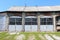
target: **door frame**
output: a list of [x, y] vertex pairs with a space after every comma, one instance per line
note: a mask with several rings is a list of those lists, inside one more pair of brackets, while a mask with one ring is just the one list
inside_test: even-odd
[[[54, 24], [52, 23], [52, 25], [48, 25], [47, 24], [45, 25], [41, 25], [41, 22], [40, 24], [40, 29], [41, 31], [41, 27], [45, 27], [46, 26], [46, 28], [45, 28], [47, 33], [47, 29], [46, 30], [47, 27], [48, 26], [52, 26], [52, 28], [53, 26], [52, 31], [54, 31]], [[53, 16], [40, 16], [40, 23], [41, 21], [41, 18], [52, 18], [52, 22], [53, 22]], [[46, 19], [46, 21], [47, 21], [47, 20]], [[45, 30], [44, 30], [44, 31], [45, 31]]]

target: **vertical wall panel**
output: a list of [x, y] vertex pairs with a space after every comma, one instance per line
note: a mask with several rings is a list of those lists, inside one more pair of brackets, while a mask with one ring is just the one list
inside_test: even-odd
[[1, 16], [0, 14], [0, 30], [3, 31], [5, 30], [5, 25], [6, 17], [5, 16]]

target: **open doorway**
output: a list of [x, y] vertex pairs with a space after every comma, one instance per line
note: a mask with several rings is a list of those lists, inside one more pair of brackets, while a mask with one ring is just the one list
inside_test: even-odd
[[56, 19], [56, 28], [59, 33], [60, 30], [60, 16], [57, 16]]

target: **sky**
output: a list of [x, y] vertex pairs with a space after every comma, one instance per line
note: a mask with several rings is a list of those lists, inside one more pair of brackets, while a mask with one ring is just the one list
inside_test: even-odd
[[26, 3], [26, 6], [60, 6], [60, 0], [0, 0], [0, 11], [5, 11], [9, 8], [13, 6], [25, 6]]

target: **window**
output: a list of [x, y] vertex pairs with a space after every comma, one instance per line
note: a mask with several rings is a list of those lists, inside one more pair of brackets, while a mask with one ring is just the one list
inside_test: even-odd
[[9, 21], [10, 26], [11, 25], [15, 25], [15, 18], [10, 18]]
[[40, 24], [43, 25], [53, 25], [53, 18], [40, 18]]
[[26, 23], [27, 22], [31, 22], [31, 18], [25, 18]]
[[16, 24], [18, 25], [22, 25], [22, 18], [16, 18]]
[[57, 18], [56, 16], [56, 21], [59, 21], [60, 20], [60, 16], [58, 16]]
[[31, 22], [25, 22], [25, 25], [31, 25]]
[[32, 22], [31, 21], [32, 25], [37, 25], [37, 22]]
[[22, 25], [22, 18], [10, 18], [9, 21], [9, 25]]
[[25, 18], [25, 25], [37, 25], [37, 18]]
[[46, 21], [46, 18], [41, 18], [39, 19], [43, 22]]
[[47, 21], [52, 21], [52, 18], [47, 18]]
[[22, 18], [16, 18], [17, 23], [18, 22], [21, 22], [22, 20]]
[[36, 22], [37, 20], [37, 18], [32, 18], [32, 20], [31, 18], [32, 22]]

